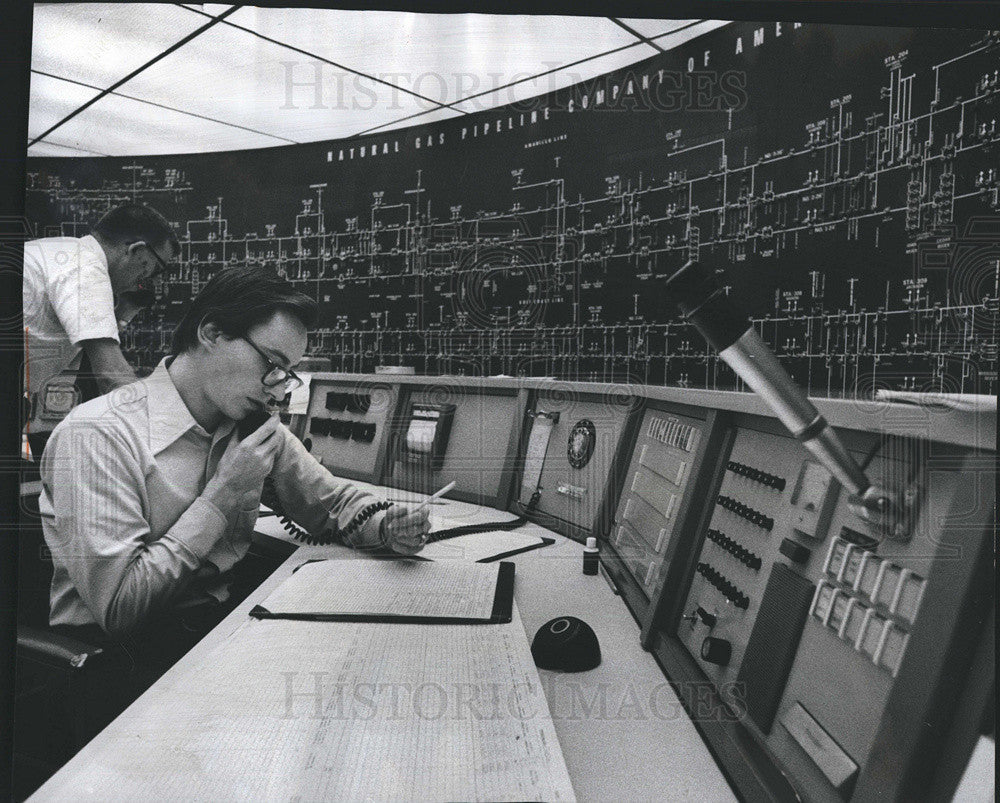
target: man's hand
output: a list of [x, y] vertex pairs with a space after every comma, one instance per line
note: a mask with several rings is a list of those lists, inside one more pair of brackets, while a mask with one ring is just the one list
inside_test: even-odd
[[222, 510], [232, 510], [249, 493], [259, 491], [265, 477], [270, 473], [281, 439], [276, 433], [280, 424], [277, 416], [270, 416], [268, 420], [256, 430], [240, 440], [234, 431], [222, 456], [215, 474], [205, 487], [204, 494]]
[[151, 306], [155, 298], [151, 292], [147, 291], [123, 292], [116, 300], [114, 309], [120, 335], [124, 331], [135, 316], [142, 310]]
[[416, 554], [425, 546], [430, 527], [429, 514], [426, 508], [412, 512], [404, 505], [394, 505], [388, 509], [381, 525], [380, 533], [384, 544], [395, 552], [408, 555]]

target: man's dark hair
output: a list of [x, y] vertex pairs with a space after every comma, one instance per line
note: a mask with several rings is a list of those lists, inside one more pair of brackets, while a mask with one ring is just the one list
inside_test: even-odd
[[106, 213], [93, 228], [93, 233], [112, 243], [128, 243], [143, 241], [153, 248], [159, 247], [169, 242], [174, 252], [179, 254], [180, 249], [179, 241], [170, 224], [159, 212], [143, 204], [130, 203], [115, 208]]
[[198, 340], [198, 329], [204, 323], [212, 322], [226, 335], [233, 338], [242, 337], [253, 327], [270, 319], [279, 309], [291, 313], [309, 330], [315, 325], [318, 309], [316, 301], [298, 290], [289, 282], [278, 276], [273, 270], [255, 266], [224, 268], [211, 279], [194, 299], [174, 332], [171, 353], [176, 355], [196, 347]]

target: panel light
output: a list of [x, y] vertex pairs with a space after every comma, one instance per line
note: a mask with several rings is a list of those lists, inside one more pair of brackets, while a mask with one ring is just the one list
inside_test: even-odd
[[[97, 90], [48, 76], [32, 73], [30, 77], [28, 134], [30, 140], [38, 136], [99, 94]], [[79, 147], [80, 143], [71, 142], [63, 134], [59, 134], [55, 139], [73, 147]]]
[[290, 141], [315, 141], [343, 137], [414, 114], [439, 108], [436, 104], [411, 97], [390, 86], [381, 85], [369, 77], [354, 74], [264, 40], [238, 28], [222, 24], [211, 29], [129, 81], [121, 90], [131, 95], [259, 131]]
[[206, 22], [207, 18], [172, 5], [145, 3], [53, 3], [34, 6], [32, 38], [32, 69], [106, 88], [147, 62]]
[[700, 36], [732, 23], [727, 21], [715, 20], [704, 20], [690, 27], [657, 37], [653, 40], [655, 44], [665, 50], [669, 50]]
[[78, 148], [47, 140], [43, 140], [27, 148], [27, 157], [82, 157], [105, 156], [108, 154]]
[[112, 94], [106, 96], [57, 129], [59, 140], [75, 144], [79, 147], [89, 149], [99, 148], [117, 155], [143, 155], [188, 153], [265, 147], [286, 144], [282, 141], [268, 135], [256, 134], [227, 125], [160, 108], [131, 99]]
[[244, 25], [266, 35], [355, 70], [367, 73], [435, 101], [448, 103], [635, 42], [635, 38], [606, 18], [551, 16], [460, 14], [451, 15], [366, 11], [254, 8], [244, 7], [228, 18], [235, 24]]

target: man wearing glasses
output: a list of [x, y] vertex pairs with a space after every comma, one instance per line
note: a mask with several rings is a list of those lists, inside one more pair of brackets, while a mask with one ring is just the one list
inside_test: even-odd
[[76, 407], [54, 432], [42, 460], [41, 517], [55, 568], [50, 597], [50, 623], [68, 634], [92, 638], [102, 632], [121, 639], [140, 632], [140, 644], [163, 638], [178, 623], [192, 630], [183, 612], [206, 598], [222, 599], [234, 568], [248, 552], [265, 477], [270, 477], [281, 506], [308, 532], [351, 533], [343, 539], [358, 548], [384, 548], [407, 555], [419, 551], [429, 527], [426, 510], [412, 513], [399, 504], [369, 516], [359, 528], [348, 525], [378, 498], [333, 478], [275, 416], [241, 439], [235, 424], [284, 395], [300, 382], [292, 367], [302, 358], [318, 310], [315, 302], [263, 267], [240, 267], [221, 270], [193, 301], [174, 333], [171, 352], [148, 377]]
[[[140, 204], [128, 204], [109, 211], [95, 225], [92, 234], [82, 237], [52, 237], [27, 242], [24, 247], [23, 301], [25, 336], [25, 394], [29, 403], [28, 420], [44, 406], [46, 384], [65, 369], [79, 370], [82, 357], [86, 354], [102, 394], [135, 380], [135, 374], [122, 354], [119, 343], [119, 320], [135, 314], [134, 294], [148, 278], [165, 271], [180, 252], [179, 241], [167, 221], [155, 210]], [[37, 420], [28, 437], [40, 434]], [[41, 447], [43, 439], [37, 436], [33, 444]]]

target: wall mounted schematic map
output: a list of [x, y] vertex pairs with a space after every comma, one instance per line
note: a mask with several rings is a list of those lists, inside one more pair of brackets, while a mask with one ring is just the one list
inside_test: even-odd
[[[249, 262], [272, 266], [319, 301], [322, 316], [308, 348], [337, 371], [370, 372], [379, 364], [406, 364], [426, 374], [520, 375], [742, 390], [741, 383], [690, 327], [675, 320], [662, 281], [692, 256], [714, 269], [795, 379], [813, 396], [869, 397], [876, 388], [994, 394], [997, 390], [998, 260], [1000, 256], [1000, 129], [1000, 33], [988, 31], [734, 22], [623, 70], [510, 105], [421, 126], [351, 139], [220, 154], [28, 160], [27, 215], [37, 235], [82, 234], [109, 207], [131, 199], [150, 203], [174, 222], [183, 245], [179, 267], [158, 284], [158, 304], [138, 317], [122, 340], [129, 358], [148, 368], [166, 351], [171, 330], [185, 304], [221, 266]], [[313, 90], [306, 86], [291, 102], [313, 103]]]

